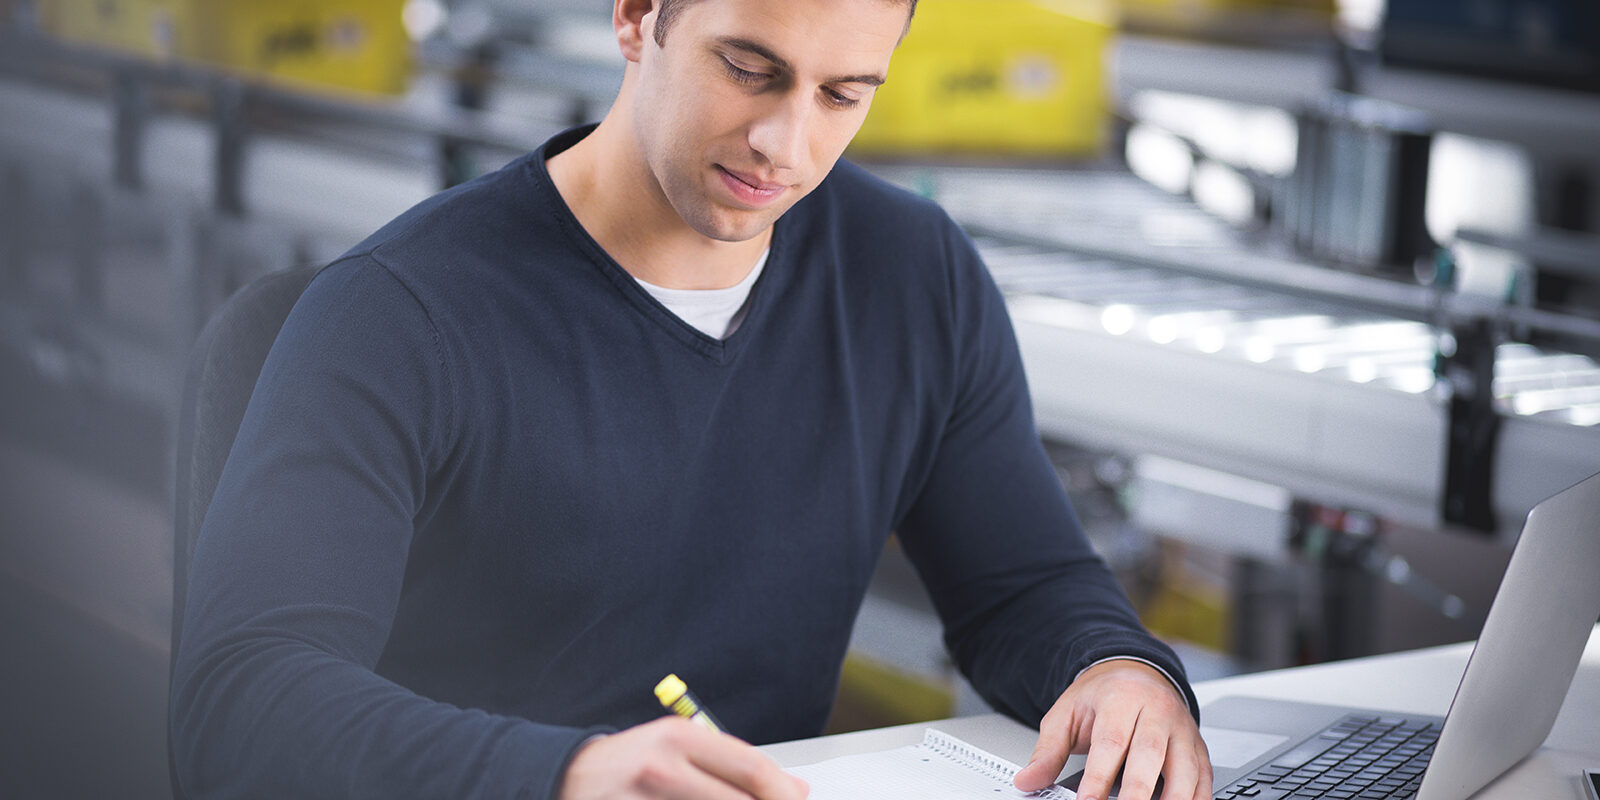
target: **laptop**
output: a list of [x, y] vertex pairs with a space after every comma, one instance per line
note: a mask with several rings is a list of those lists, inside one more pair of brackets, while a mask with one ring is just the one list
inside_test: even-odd
[[[1538, 504], [1529, 515], [1448, 712], [1443, 718], [1247, 697], [1223, 697], [1202, 709], [1207, 735], [1246, 744], [1243, 757], [1232, 759], [1234, 766], [1214, 765], [1214, 797], [1223, 800], [1302, 800], [1319, 795], [1345, 800], [1374, 800], [1381, 797], [1413, 800], [1464, 800], [1526, 757], [1548, 738], [1600, 612], [1600, 480], [1599, 473]], [[1249, 758], [1251, 741], [1259, 747], [1258, 755]]]

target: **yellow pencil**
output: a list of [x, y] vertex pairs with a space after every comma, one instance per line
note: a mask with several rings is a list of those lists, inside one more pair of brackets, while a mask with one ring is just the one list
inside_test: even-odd
[[724, 731], [722, 727], [699, 702], [689, 690], [686, 684], [674, 674], [669, 674], [656, 685], [654, 692], [661, 705], [677, 714], [718, 732]]

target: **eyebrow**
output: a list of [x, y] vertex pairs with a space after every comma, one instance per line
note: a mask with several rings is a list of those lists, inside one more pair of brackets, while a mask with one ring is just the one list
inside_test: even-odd
[[[794, 73], [795, 71], [789, 62], [775, 53], [769, 48], [758, 42], [739, 37], [725, 36], [716, 39], [717, 43], [730, 48], [745, 51], [764, 59], [785, 72]], [[823, 82], [827, 84], [858, 83], [876, 87], [885, 83], [885, 77], [877, 74], [862, 74], [831, 77]]]

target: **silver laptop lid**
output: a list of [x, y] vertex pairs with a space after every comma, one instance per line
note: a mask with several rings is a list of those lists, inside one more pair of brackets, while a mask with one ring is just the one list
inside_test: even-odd
[[1417, 798], [1421, 800], [1463, 800], [1527, 756], [1548, 737], [1577, 669], [1590, 632], [1600, 612], [1600, 480], [1599, 473], [1538, 504], [1529, 515], [1457, 691]]

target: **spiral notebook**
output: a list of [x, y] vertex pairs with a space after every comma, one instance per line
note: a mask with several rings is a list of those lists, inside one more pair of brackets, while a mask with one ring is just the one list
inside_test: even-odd
[[1019, 766], [935, 729], [927, 729], [922, 743], [885, 751], [847, 756], [787, 770], [810, 783], [810, 800], [946, 800], [982, 798], [1044, 798], [1048, 800], [1074, 800], [1075, 793], [1063, 787], [1053, 786], [1039, 792], [1029, 793], [1017, 790], [1011, 782]]

